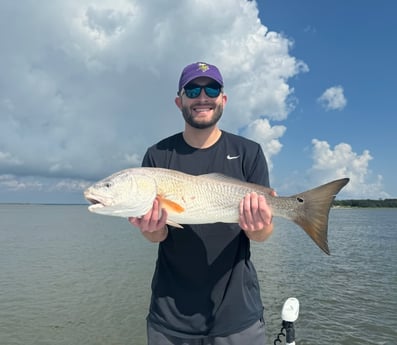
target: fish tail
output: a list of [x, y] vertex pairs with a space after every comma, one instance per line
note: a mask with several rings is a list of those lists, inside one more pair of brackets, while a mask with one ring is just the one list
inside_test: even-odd
[[337, 193], [349, 182], [349, 178], [345, 178], [336, 180], [307, 191], [302, 193], [298, 194], [292, 196], [298, 204], [297, 211], [292, 219], [295, 223], [299, 225], [326, 254], [330, 255], [327, 236], [328, 232], [328, 221], [330, 209]]

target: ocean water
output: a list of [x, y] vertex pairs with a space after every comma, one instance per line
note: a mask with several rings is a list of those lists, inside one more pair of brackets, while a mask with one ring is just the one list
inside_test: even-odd
[[[139, 232], [124, 219], [95, 215], [88, 212], [86, 206], [42, 205], [0, 205], [0, 345], [113, 345], [146, 345], [145, 321], [150, 295], [150, 284], [156, 258], [157, 246], [146, 241]], [[366, 344], [391, 345], [397, 344], [397, 209], [331, 209], [329, 231], [330, 256], [323, 254], [300, 228], [285, 220], [277, 218], [275, 232], [266, 243], [253, 243], [252, 254], [261, 285], [266, 320], [267, 344], [272, 344], [281, 327], [280, 311], [287, 297], [297, 297], [301, 303], [299, 317], [295, 324], [297, 345], [319, 345], [323, 344], [344, 345]]]

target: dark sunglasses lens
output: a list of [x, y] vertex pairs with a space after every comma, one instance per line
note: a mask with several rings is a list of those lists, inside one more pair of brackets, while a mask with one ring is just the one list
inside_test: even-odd
[[188, 98], [196, 98], [200, 95], [201, 89], [201, 87], [196, 87], [192, 88], [185, 88], [185, 93]]
[[205, 93], [206, 93], [208, 97], [214, 98], [218, 97], [221, 91], [222, 90], [218, 87], [205, 87]]

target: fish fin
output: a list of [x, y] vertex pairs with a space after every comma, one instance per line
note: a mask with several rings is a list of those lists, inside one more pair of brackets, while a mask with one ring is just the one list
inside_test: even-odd
[[[168, 211], [173, 212], [180, 213], [184, 212], [185, 209], [179, 204], [160, 195], [156, 196], [160, 202], [160, 206]], [[181, 225], [169, 219], [167, 219], [167, 224], [176, 228], [184, 228]]]
[[167, 220], [166, 224], [167, 222], [167, 224], [176, 228], [183, 229], [183, 226], [173, 221], [169, 220]]
[[329, 212], [336, 194], [350, 181], [347, 177], [342, 179], [333, 181], [302, 193], [291, 196], [300, 204], [300, 212], [297, 212], [296, 216], [292, 218], [293, 221], [304, 229], [304, 230], [312, 239], [326, 254], [330, 254], [327, 237]]
[[185, 209], [179, 204], [160, 195], [158, 195], [158, 198], [160, 202], [161, 208], [163, 208], [167, 210], [168, 211], [179, 213], [180, 213], [184, 212]]

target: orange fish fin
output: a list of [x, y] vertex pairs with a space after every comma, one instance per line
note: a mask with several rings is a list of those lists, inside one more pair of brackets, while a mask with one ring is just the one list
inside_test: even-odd
[[177, 213], [181, 213], [185, 210], [182, 206], [175, 202], [171, 200], [165, 198], [159, 195], [158, 198], [160, 202], [161, 208], [163, 208], [167, 210], [168, 211], [176, 212]]

